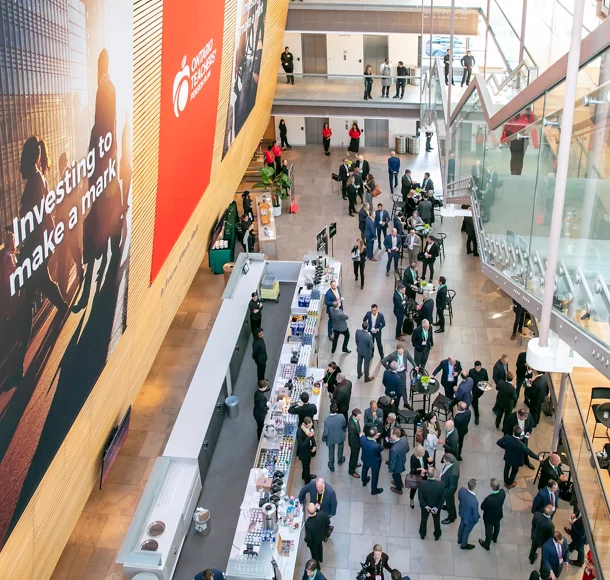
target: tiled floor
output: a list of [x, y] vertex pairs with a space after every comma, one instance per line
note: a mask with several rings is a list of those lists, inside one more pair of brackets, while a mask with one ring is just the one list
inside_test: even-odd
[[[107, 580], [124, 578], [114, 560], [153, 463], [165, 443], [219, 305], [224, 280], [202, 266], [170, 329], [148, 378], [134, 406], [132, 430], [103, 492], [94, 491], [53, 575], [53, 580], [68, 579]], [[527, 560], [534, 472], [522, 469], [519, 486], [509, 492], [499, 544], [488, 553], [479, 547], [467, 554], [456, 549], [457, 522], [444, 528], [441, 542], [418, 539], [419, 513], [408, 508], [408, 494], [400, 498], [389, 491], [389, 474], [382, 470], [381, 485], [387, 490], [375, 498], [347, 473], [346, 464], [330, 475], [326, 469], [326, 453], [324, 448], [315, 461], [315, 472], [327, 478], [338, 492], [339, 508], [334, 522], [335, 532], [325, 547], [324, 575], [330, 580], [353, 579], [359, 564], [379, 541], [390, 555], [390, 563], [415, 580], [450, 580], [455, 577], [502, 579], [527, 578], [531, 569]], [[336, 171], [344, 152], [333, 148], [331, 157], [325, 157], [321, 147], [295, 148], [285, 156], [294, 163], [299, 210], [296, 215], [283, 214], [277, 221], [279, 260], [299, 260], [315, 244], [315, 235], [324, 225], [337, 220], [338, 232], [334, 240], [334, 255], [344, 263], [342, 287], [352, 335], [372, 302], [378, 303], [392, 326], [392, 279], [385, 278], [385, 262], [367, 263], [365, 287], [362, 291], [352, 278], [349, 252], [358, 233], [357, 218], [347, 216], [347, 204], [331, 188], [330, 172]], [[512, 323], [511, 301], [480, 273], [477, 259], [465, 255], [459, 221], [447, 220], [436, 229], [448, 233], [445, 260], [437, 265], [435, 276], [442, 274], [457, 292], [453, 324], [444, 335], [437, 335], [428, 367], [454, 353], [468, 369], [478, 357], [489, 370], [502, 353], [508, 353], [513, 368], [519, 345], [509, 340]], [[502, 456], [495, 444], [499, 434], [493, 427], [491, 408], [494, 398], [491, 392], [483, 397], [481, 426], [472, 426], [465, 442], [462, 481], [475, 476], [479, 482], [478, 498], [486, 496], [488, 478], [502, 476]], [[364, 408], [382, 392], [379, 359], [374, 360], [375, 381], [366, 385], [355, 378], [355, 354], [335, 358], [354, 383], [352, 404]], [[367, 149], [363, 151], [384, 193], [378, 199], [391, 207], [386, 178], [386, 151]], [[415, 157], [403, 156], [403, 168], [410, 166], [416, 176], [430, 169], [433, 180], [440, 180], [439, 169], [433, 165], [438, 158], [436, 152]], [[533, 434], [531, 447], [537, 451], [548, 449], [551, 427], [545, 422]], [[322, 338], [320, 364], [331, 359], [329, 342]], [[555, 518], [559, 529], [568, 522], [566, 508]], [[385, 351], [390, 352], [394, 345], [390, 331], [385, 334]], [[303, 545], [298, 558], [301, 563], [309, 556]], [[475, 540], [482, 535], [480, 524], [471, 535]], [[580, 575], [582, 571], [571, 568], [570, 575]]]

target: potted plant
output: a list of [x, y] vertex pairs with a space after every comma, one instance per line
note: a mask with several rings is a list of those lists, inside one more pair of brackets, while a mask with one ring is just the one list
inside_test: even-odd
[[274, 169], [270, 167], [261, 167], [259, 171], [261, 177], [261, 181], [252, 186], [256, 189], [264, 189], [271, 194], [273, 210], [276, 217], [281, 216], [281, 202], [288, 198], [288, 193], [292, 183], [288, 175], [282, 172], [276, 175]]

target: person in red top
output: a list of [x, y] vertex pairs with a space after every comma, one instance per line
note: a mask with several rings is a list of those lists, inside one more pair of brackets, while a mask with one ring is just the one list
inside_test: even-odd
[[348, 150], [348, 157], [350, 154], [350, 152], [358, 153], [359, 149], [359, 140], [361, 135], [361, 131], [360, 131], [356, 122], [354, 122], [349, 132], [350, 144]]
[[595, 570], [595, 566], [593, 560], [591, 551], [589, 550], [586, 556], [585, 564], [585, 568], [584, 568], [582, 580], [594, 580], [596, 577]]
[[278, 145], [277, 141], [273, 141], [272, 152], [274, 156], [275, 164], [275, 171], [278, 176], [281, 171], [282, 165], [281, 155], [283, 148]]
[[274, 158], [273, 145], [269, 145], [266, 151], [265, 152], [265, 161], [267, 166], [272, 168], [276, 167], [274, 165]]
[[322, 132], [325, 155], [330, 156], [329, 148], [330, 146], [330, 139], [332, 135], [332, 131], [330, 128], [328, 123], [326, 122], [323, 127]]

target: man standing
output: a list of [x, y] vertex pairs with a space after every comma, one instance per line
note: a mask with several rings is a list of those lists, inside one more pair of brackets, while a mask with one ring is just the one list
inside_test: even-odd
[[320, 477], [312, 480], [302, 488], [298, 495], [301, 505], [306, 505], [306, 497], [309, 493], [309, 502], [314, 504], [317, 512], [322, 511], [330, 518], [336, 516], [337, 506], [337, 499], [335, 490]]
[[462, 380], [459, 384], [459, 386], [454, 386], [454, 404], [464, 402], [466, 406], [466, 408], [470, 407], [473, 400], [473, 382], [465, 370], [462, 370], [461, 375]]
[[420, 278], [418, 274], [418, 266], [417, 261], [413, 261], [408, 268], [404, 272], [402, 281], [406, 288], [406, 294], [409, 300], [415, 300], [418, 289], [420, 282]]
[[480, 519], [478, 508], [478, 501], [474, 492], [476, 485], [476, 479], [470, 479], [467, 484], [467, 487], [461, 487], [458, 493], [460, 522], [458, 530], [458, 542], [462, 550], [472, 550], [476, 545], [468, 543], [469, 534]]
[[500, 524], [503, 517], [503, 505], [506, 498], [506, 492], [501, 488], [498, 479], [492, 478], [490, 482], [491, 492], [483, 501], [481, 505], [485, 530], [485, 540], [479, 539], [479, 544], [489, 552], [491, 541], [497, 544], [500, 528]]
[[465, 436], [468, 432], [468, 428], [471, 417], [471, 413], [466, 403], [462, 401], [457, 404], [457, 413], [454, 419], [455, 428], [458, 435], [458, 453], [457, 457], [458, 461], [462, 461], [462, 450]]
[[[377, 346], [379, 354], [382, 360], [384, 357], [384, 352], [382, 342], [382, 331], [386, 324], [385, 319], [383, 314], [379, 312], [377, 304], [372, 304], [371, 309], [362, 320], [368, 324], [368, 330], [371, 334]], [[374, 355], [374, 344], [373, 346], [373, 357]]]
[[574, 560], [569, 560], [570, 563], [581, 568], [584, 564], [584, 548], [587, 541], [582, 514], [576, 511], [571, 516], [569, 521], [571, 528], [565, 528], [566, 533], [571, 536], [571, 541], [568, 546], [568, 551], [577, 551], [577, 558]]
[[358, 213], [358, 222], [361, 238], [364, 242], [365, 239], [366, 221], [370, 212], [368, 203], [364, 203], [360, 209]]
[[466, 51], [466, 54], [462, 58], [460, 62], [463, 68], [463, 74], [461, 84], [463, 88], [465, 82], [468, 87], [470, 81], [473, 67], [475, 63], [475, 58], [471, 55], [471, 51]]
[[262, 316], [263, 302], [258, 296], [257, 292], [253, 292], [251, 296], [251, 300], [248, 306], [250, 314], [251, 331], [255, 337], [257, 333], [257, 330], [261, 327], [262, 323]]
[[410, 448], [407, 436], [403, 438], [401, 428], [392, 428], [392, 432], [390, 436], [391, 444], [389, 455], [389, 470], [392, 475], [394, 486], [391, 486], [391, 491], [399, 495], [403, 495], [403, 484], [402, 475], [406, 469], [406, 458]]
[[520, 303], [513, 299], [513, 310], [515, 315], [512, 334], [511, 335], [511, 340], [516, 340], [517, 333], [522, 334], [526, 310]]
[[333, 394], [333, 399], [336, 403], [338, 407], [338, 412], [342, 414], [347, 421], [352, 391], [352, 382], [346, 378], [342, 372], [337, 375], [337, 384]]
[[397, 363], [394, 361], [390, 361], [388, 369], [384, 371], [382, 382], [385, 389], [385, 395], [389, 397], [392, 401], [393, 409], [396, 414], [398, 411], [398, 406], [400, 398], [406, 396], [402, 389], [403, 385], [403, 382], [397, 371]]
[[463, 230], [467, 235], [467, 239], [466, 244], [467, 254], [472, 254], [476, 257], [479, 257], [475, 228], [472, 216], [465, 216], [463, 222]]
[[337, 459], [340, 466], [345, 461], [344, 452], [344, 445], [346, 429], [346, 422], [344, 416], [338, 413], [338, 408], [337, 404], [333, 402], [330, 406], [330, 414], [325, 418], [322, 440], [328, 446], [329, 456], [328, 467], [331, 472], [335, 472], [335, 446], [337, 446]]
[[[529, 440], [533, 427], [533, 422], [526, 409], [520, 409], [516, 412], [512, 413], [505, 418], [503, 426], [503, 434], [512, 434], [515, 426], [519, 426], [521, 429], [521, 441], [527, 446], [529, 446]], [[529, 459], [529, 455], [525, 457], [525, 465], [529, 468], [533, 470], [534, 468]]]
[[[376, 441], [380, 436], [375, 427], [370, 427], [367, 436], [361, 436], [360, 443], [362, 458], [362, 485], [366, 486], [371, 479], [371, 495], [377, 495], [383, 493], [383, 488], [378, 488], [378, 480], [381, 464], [381, 454], [384, 446]], [[369, 469], [371, 470], [371, 478], [368, 477]]]
[[557, 580], [563, 571], [567, 571], [568, 567], [568, 548], [567, 541], [559, 531], [556, 531], [553, 536], [544, 543], [542, 547], [542, 566], [551, 571], [551, 579]]
[[488, 374], [486, 369], [482, 367], [482, 363], [478, 360], [474, 362], [474, 366], [469, 372], [469, 376], [473, 381], [473, 396], [472, 405], [475, 417], [475, 425], [479, 425], [479, 400], [485, 391], [478, 387], [480, 381], [488, 382], [489, 380]]
[[406, 85], [406, 78], [408, 75], [408, 71], [401, 60], [398, 63], [397, 70], [396, 93], [394, 98], [398, 98], [403, 99]]
[[396, 318], [395, 339], [401, 342], [404, 342], [402, 329], [403, 325], [403, 321], [405, 316], [407, 299], [406, 298], [406, 289], [404, 285], [399, 285], [395, 290], [393, 296], [393, 312]]
[[401, 243], [401, 238], [398, 236], [396, 228], [393, 228], [390, 234], [385, 238], [384, 242], [384, 246], [386, 250], [388, 258], [386, 268], [386, 277], [389, 277], [390, 266], [392, 261], [394, 262], [394, 271], [396, 272], [398, 268], [399, 250]]
[[553, 508], [553, 513], [550, 518], [553, 518], [557, 510], [559, 498], [559, 488], [558, 484], [555, 480], [549, 479], [546, 486], [539, 490], [532, 503], [531, 513], [542, 512], [545, 506], [551, 505]]
[[342, 185], [342, 196], [344, 200], [347, 199], [347, 184], [349, 176], [349, 169], [348, 160], [345, 158], [339, 168], [339, 179]]
[[444, 493], [445, 507], [448, 513], [446, 518], [441, 523], [445, 525], [452, 523], [457, 517], [455, 502], [455, 494], [457, 490], [459, 478], [459, 467], [456, 462], [456, 458], [451, 454], [445, 453], [443, 459], [444, 466], [441, 472], [441, 481], [444, 486]]
[[457, 360], [455, 356], [451, 355], [446, 359], [441, 361], [432, 373], [432, 376], [436, 376], [441, 370], [442, 372], [440, 381], [445, 391], [445, 396], [451, 399], [454, 397], [454, 388], [457, 384], [458, 377], [462, 370], [461, 363]]
[[429, 321], [424, 319], [421, 324], [414, 331], [412, 335], [412, 344], [414, 348], [414, 358], [417, 367], [425, 368], [429, 355], [430, 351], [434, 344], [432, 331], [430, 327]]
[[265, 395], [265, 394], [269, 389], [267, 380], [262, 380], [258, 382], [258, 388], [254, 395], [254, 402], [253, 415], [257, 424], [257, 440], [260, 440], [266, 416], [269, 408], [269, 404]]
[[500, 380], [506, 380], [506, 376], [509, 369], [508, 366], [508, 355], [503, 354], [499, 360], [494, 365], [492, 374], [493, 380], [497, 386]]
[[253, 343], [252, 352], [252, 356], [257, 368], [257, 380], [260, 381], [265, 379], [265, 375], [267, 358], [267, 353], [264, 338], [264, 333], [262, 328], [258, 328]]
[[432, 180], [431, 179], [430, 174], [429, 172], [425, 172], [423, 182], [422, 180], [421, 190], [428, 193], [429, 192], [434, 191], [434, 184]]
[[[388, 169], [390, 189], [391, 194], [395, 193], [393, 188], [398, 187], [398, 176], [400, 169], [400, 159], [396, 155], [395, 151], [391, 151], [390, 156], [388, 159]], [[397, 85], [397, 91], [398, 89], [398, 83]]]
[[298, 425], [300, 426], [304, 421], [306, 417], [308, 417], [313, 420], [317, 413], [317, 406], [313, 403], [309, 403], [309, 393], [305, 391], [301, 393], [299, 402], [292, 405], [288, 408], [288, 413], [297, 415], [299, 418]]
[[[366, 245], [367, 253], [367, 259], [376, 263], [377, 259], [373, 256], [375, 239], [378, 236], [377, 231], [375, 218], [375, 214], [371, 211], [365, 222], [365, 236], [364, 240]], [[381, 246], [379, 242], [379, 249]]]
[[433, 292], [428, 291], [424, 291], [424, 298], [421, 304], [416, 308], [419, 312], [419, 320], [421, 321], [425, 319], [430, 323], [431, 327], [433, 324], [434, 301], [432, 297]]
[[330, 283], [330, 288], [326, 291], [324, 299], [327, 311], [328, 319], [328, 336], [329, 340], [333, 339], [332, 332], [333, 334], [333, 329], [332, 320], [330, 316], [330, 310], [335, 302], [339, 304], [339, 308], [343, 311], [343, 298], [340, 289], [336, 280], [332, 280]]
[[436, 469], [430, 466], [427, 471], [427, 479], [422, 481], [419, 488], [418, 496], [421, 512], [421, 517], [419, 530], [420, 538], [424, 540], [427, 532], [427, 521], [429, 516], [432, 515], [434, 526], [434, 538], [438, 541], [441, 536], [440, 515], [442, 506], [444, 501], [445, 489], [444, 484], [436, 479]]
[[390, 365], [392, 361], [396, 362], [397, 367], [396, 369], [402, 385], [401, 390], [403, 394], [405, 407], [409, 408], [407, 393], [407, 360], [415, 368], [416, 366], [415, 361], [408, 351], [405, 351], [403, 344], [396, 344], [396, 350], [386, 357], [381, 360], [381, 364], [386, 370], [390, 369]]
[[445, 454], [448, 454], [457, 458], [459, 446], [459, 436], [455, 428], [455, 424], [453, 420], [449, 420], [445, 422], [445, 430], [446, 434], [444, 440], [440, 439], [439, 441], [444, 448]]
[[362, 465], [358, 462], [360, 451], [360, 439], [363, 434], [361, 425], [362, 419], [362, 414], [360, 409], [356, 408], [352, 410], [352, 412], [348, 424], [348, 443], [350, 450], [349, 468], [348, 473], [354, 478], [360, 478], [360, 474], [356, 473], [356, 468]]
[[535, 459], [541, 460], [536, 454], [523, 444], [520, 438], [521, 434], [521, 428], [516, 426], [513, 431], [513, 435], [505, 435], [497, 441], [497, 445], [505, 450], [504, 459], [505, 464], [504, 471], [504, 482], [507, 489], [511, 489], [517, 486], [515, 480], [520, 467], [524, 464], [524, 458], [526, 454]]
[[388, 225], [390, 221], [391, 217], [388, 211], [384, 209], [383, 204], [378, 202], [376, 213], [375, 211], [375, 224], [377, 236], [378, 249], [381, 249], [382, 241], [382, 236], [383, 236], [384, 243], [387, 236]]
[[453, 71], [449, 69], [452, 68], [452, 62], [453, 60], [450, 49], [448, 49], [446, 54], [443, 59], [444, 67], [445, 84], [448, 85], [449, 81], [449, 76], [451, 73], [451, 82], [454, 86], [453, 77]]
[[548, 392], [548, 387], [546, 375], [537, 370], [533, 372], [535, 377], [532, 382], [532, 386], [528, 390], [530, 406], [529, 406], [534, 426], [537, 426], [539, 422], [542, 405]]
[[516, 401], [516, 391], [514, 385], [512, 384], [513, 376], [511, 371], [507, 371], [505, 380], [500, 379], [496, 386], [497, 394], [496, 401], [494, 407], [496, 414], [496, 420], [495, 422], [496, 428], [500, 428], [501, 421], [504, 415], [508, 416], [511, 413]]
[[359, 380], [362, 376], [362, 368], [364, 362], [364, 371], [365, 383], [374, 380], [374, 376], [369, 376], [370, 365], [374, 350], [373, 336], [370, 334], [368, 322], [364, 321], [362, 324], [362, 328], [357, 330], [355, 335], [355, 339], [358, 358], [357, 359], [357, 375]]
[[444, 312], [447, 307], [447, 292], [446, 279], [444, 276], [440, 276], [438, 280], [439, 285], [438, 285], [436, 297], [436, 303], [437, 321], [436, 325], [440, 327], [434, 333], [444, 333], [445, 329], [445, 319]]
[[431, 146], [431, 141], [433, 134], [432, 129], [428, 128], [425, 133], [426, 139], [426, 152], [430, 152], [434, 150]]
[[555, 531], [555, 526], [551, 518], [553, 511], [552, 506], [545, 506], [542, 512], [536, 512], [532, 518], [531, 535], [531, 545], [529, 557], [530, 564], [534, 564], [537, 557], [537, 549], [542, 546], [551, 538], [552, 538]]
[[311, 557], [320, 564], [323, 562], [323, 541], [327, 538], [330, 525], [330, 520], [328, 515], [323, 511], [317, 511], [313, 503], [308, 503], [307, 508], [309, 516], [305, 524], [305, 543], [309, 548], [311, 553]]
[[294, 68], [294, 59], [293, 54], [289, 51], [289, 47], [285, 47], [285, 51], [281, 54], [281, 61], [282, 67], [284, 71], [287, 75], [287, 84], [290, 84], [294, 85], [294, 77], [291, 73], [293, 72]]
[[417, 263], [417, 257], [421, 249], [421, 241], [420, 237], [416, 234], [415, 230], [410, 228], [404, 242], [404, 246], [405, 246], [407, 250], [408, 264]]
[[391, 76], [392, 74], [392, 66], [389, 59], [387, 57], [380, 67], [380, 74], [383, 78], [382, 79], [382, 98], [384, 97], [389, 98], [389, 92], [392, 82]]
[[343, 335], [343, 341], [342, 352], [349, 354], [351, 352], [348, 348], [350, 335], [347, 323], [348, 317], [339, 306], [339, 302], [334, 302], [329, 313], [333, 329], [333, 338], [331, 352], [334, 355], [340, 334]]

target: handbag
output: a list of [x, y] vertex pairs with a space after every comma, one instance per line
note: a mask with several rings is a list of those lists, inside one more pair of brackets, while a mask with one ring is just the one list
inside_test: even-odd
[[378, 196], [382, 193], [378, 185], [375, 185], [375, 187], [371, 193], [371, 196], [374, 198]]
[[419, 261], [423, 261], [425, 257], [423, 251], [422, 251], [417, 254], [417, 260]]
[[418, 489], [420, 485], [422, 480], [422, 476], [418, 475], [414, 475], [408, 474], [405, 477], [405, 487], [409, 489]]

